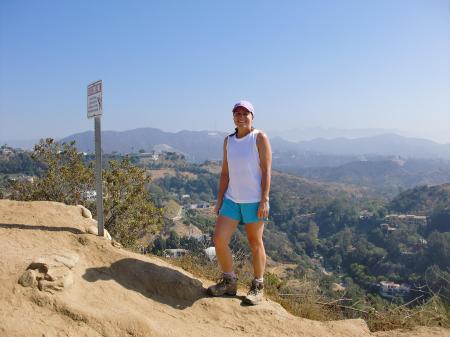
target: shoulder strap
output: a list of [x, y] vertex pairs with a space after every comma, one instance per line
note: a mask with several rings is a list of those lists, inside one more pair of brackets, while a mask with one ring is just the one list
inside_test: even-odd
[[230, 137], [235, 136], [237, 133], [237, 129], [236, 127], [234, 132], [235, 133], [233, 133], [227, 136]]

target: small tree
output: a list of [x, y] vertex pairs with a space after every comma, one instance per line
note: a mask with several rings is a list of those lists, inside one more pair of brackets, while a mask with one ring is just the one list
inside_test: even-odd
[[184, 236], [180, 238], [180, 247], [194, 253], [198, 253], [203, 252], [204, 246], [200, 241], [193, 237]]
[[166, 241], [166, 247], [169, 249], [176, 249], [180, 247], [180, 239], [178, 235], [175, 231], [171, 231], [169, 234], [169, 236]]
[[151, 181], [150, 177], [146, 176], [144, 169], [132, 165], [128, 156], [119, 161], [109, 161], [110, 169], [104, 171], [105, 193], [105, 226], [113, 236], [126, 246], [133, 246], [137, 239], [143, 235], [145, 231], [150, 231], [154, 232], [162, 226], [162, 214], [161, 209], [157, 208], [149, 198], [145, 186]]
[[166, 248], [166, 240], [160, 236], [157, 236], [155, 240], [154, 239], [153, 244], [151, 247], [151, 252], [156, 255], [162, 255], [163, 252]]
[[78, 153], [74, 142], [59, 144], [49, 137], [45, 140], [41, 140], [39, 144], [35, 145], [34, 151], [31, 157], [37, 162], [43, 164], [44, 168], [40, 173], [40, 177], [33, 182], [27, 181], [17, 181], [11, 183], [12, 199], [25, 201], [36, 200], [45, 200], [61, 202], [68, 204], [84, 204], [83, 192], [94, 188], [94, 175], [92, 167], [84, 164], [82, 154]]

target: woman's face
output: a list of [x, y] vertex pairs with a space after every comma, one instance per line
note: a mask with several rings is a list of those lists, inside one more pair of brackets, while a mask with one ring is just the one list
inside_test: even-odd
[[246, 108], [242, 107], [238, 107], [234, 110], [233, 115], [234, 122], [237, 128], [251, 128], [253, 119], [253, 116]]

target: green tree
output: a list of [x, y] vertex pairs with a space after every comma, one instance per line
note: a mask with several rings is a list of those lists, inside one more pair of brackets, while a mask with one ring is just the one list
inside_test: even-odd
[[205, 247], [204, 246], [200, 241], [193, 237], [184, 236], [180, 238], [180, 247], [184, 249], [186, 249], [192, 252], [197, 253], [202, 252]]
[[432, 292], [436, 293], [450, 306], [450, 273], [440, 269], [437, 265], [432, 265], [426, 269], [425, 273], [425, 277], [426, 283], [428, 287]]
[[431, 231], [446, 232], [450, 232], [450, 207], [446, 207], [448, 208], [435, 210], [431, 215], [429, 222], [430, 222], [428, 226], [426, 228], [426, 234], [433, 232]]
[[83, 155], [79, 153], [74, 145], [75, 142], [61, 144], [56, 142], [52, 138], [47, 138], [35, 146], [32, 158], [37, 162], [44, 166], [44, 171], [41, 177], [33, 182], [25, 181], [13, 182], [11, 186], [12, 193], [11, 198], [17, 200], [29, 201], [30, 200], [48, 200], [66, 203], [67, 204], [84, 204], [83, 192], [93, 189], [94, 183], [94, 175], [92, 166], [86, 166], [83, 161]]
[[160, 236], [157, 236], [155, 240], [154, 239], [153, 244], [151, 248], [151, 252], [156, 255], [162, 255], [162, 253], [166, 248], [166, 240]]
[[133, 246], [137, 239], [143, 235], [146, 231], [156, 232], [162, 225], [162, 214], [161, 209], [157, 208], [149, 198], [148, 193], [145, 188], [146, 184], [150, 183], [150, 177], [146, 175], [144, 169], [132, 165], [129, 158], [126, 156], [120, 161], [109, 161], [110, 169], [104, 171], [105, 195], [104, 203], [105, 207], [105, 226], [113, 236], [126, 246]]
[[166, 247], [169, 249], [176, 249], [180, 247], [180, 239], [178, 235], [175, 231], [171, 231], [169, 234], [169, 236], [166, 241]]
[[450, 268], [450, 232], [438, 233], [440, 232], [432, 232], [428, 238], [428, 249], [427, 249], [429, 257], [433, 264], [437, 265], [444, 270]]
[[354, 226], [358, 223], [359, 219], [359, 215], [357, 210], [353, 203], [344, 199], [338, 198], [335, 199], [326, 206], [319, 209], [316, 214], [316, 222], [318, 223], [320, 230], [320, 236], [323, 237], [337, 232], [343, 228], [347, 226]]

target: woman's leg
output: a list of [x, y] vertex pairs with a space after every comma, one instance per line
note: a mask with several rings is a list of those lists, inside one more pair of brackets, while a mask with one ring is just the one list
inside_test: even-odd
[[247, 236], [252, 253], [253, 266], [255, 278], [263, 278], [266, 262], [266, 257], [263, 240], [264, 221], [259, 222], [251, 223], [245, 225]]
[[216, 253], [217, 258], [219, 262], [221, 268], [224, 273], [229, 273], [233, 272], [233, 266], [232, 255], [229, 247], [229, 243], [231, 239], [232, 235], [236, 229], [239, 221], [230, 218], [225, 216], [218, 216], [215, 227], [214, 238], [214, 242]]

